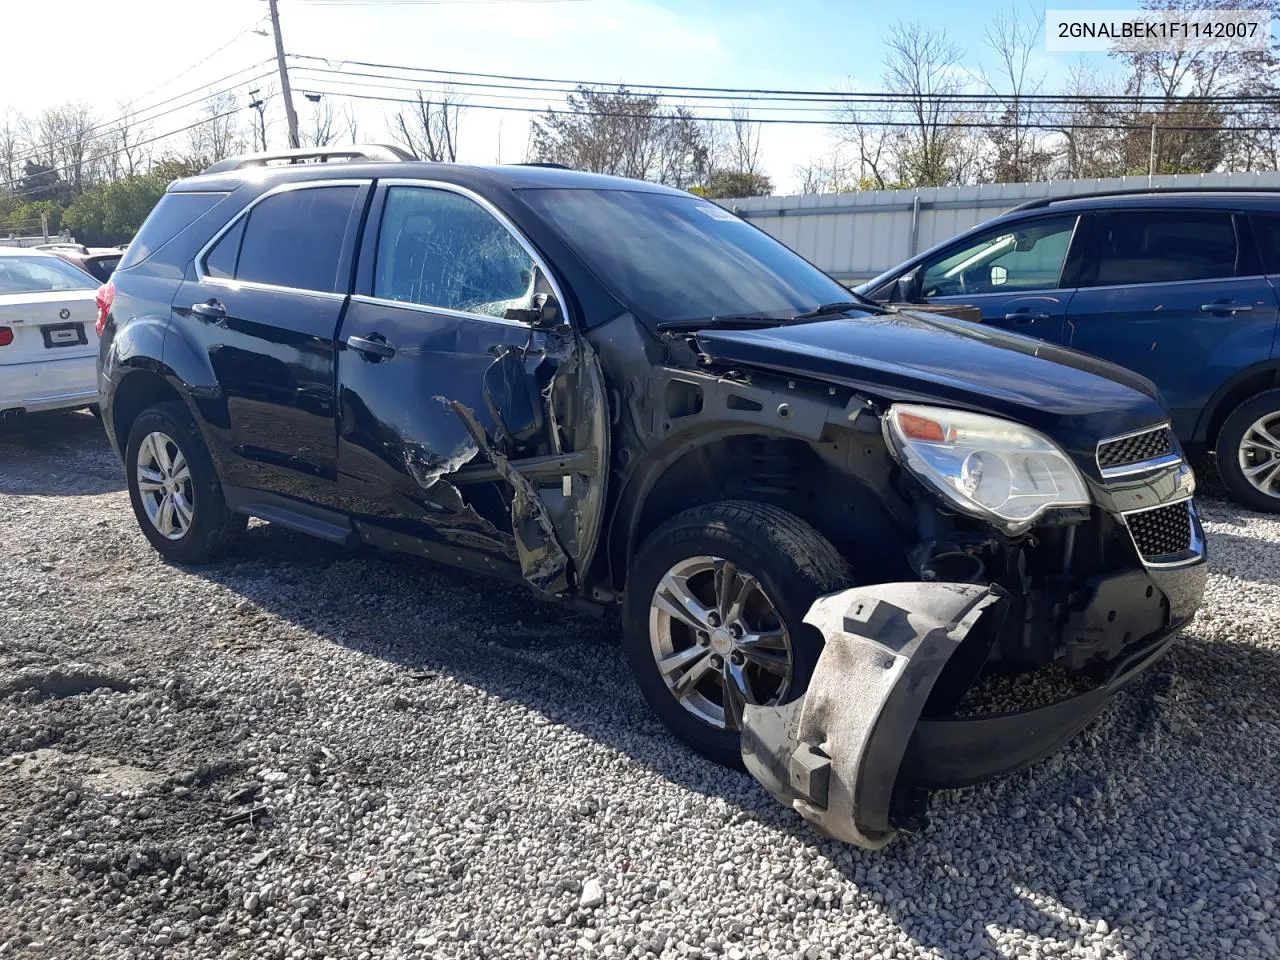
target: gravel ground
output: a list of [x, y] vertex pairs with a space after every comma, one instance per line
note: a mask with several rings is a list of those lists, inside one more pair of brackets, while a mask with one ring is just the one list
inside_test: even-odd
[[1214, 569], [1205, 609], [1172, 654], [1068, 748], [1028, 772], [993, 785], [935, 796], [930, 829], [873, 855], [819, 838], [744, 775], [712, 767], [668, 738], [639, 701], [616, 642], [616, 622], [572, 616], [511, 588], [421, 562], [354, 554], [265, 525], [254, 525], [233, 558], [192, 571], [163, 565], [136, 529], [117, 465], [89, 416], [41, 417], [26, 434], [0, 438], [0, 957], [868, 957], [1277, 957], [1277, 883], [1280, 848], [1280, 638], [1280, 521], [1207, 501]]

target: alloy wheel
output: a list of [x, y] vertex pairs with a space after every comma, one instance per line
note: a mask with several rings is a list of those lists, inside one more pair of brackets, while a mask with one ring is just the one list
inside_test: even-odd
[[194, 518], [194, 500], [190, 469], [184, 454], [175, 441], [165, 433], [157, 431], [147, 435], [139, 446], [136, 465], [136, 476], [139, 495], [145, 512], [153, 527], [163, 536], [171, 540], [181, 540], [191, 528]]
[[698, 555], [678, 562], [661, 578], [650, 603], [649, 629], [652, 652], [664, 684], [685, 710], [715, 729], [740, 731], [745, 704], [766, 705], [779, 703], [791, 687], [794, 664], [790, 637], [774, 605], [754, 576], [724, 558]]
[[1245, 432], [1240, 442], [1238, 451], [1239, 465], [1246, 480], [1259, 491], [1268, 496], [1280, 498], [1280, 412], [1273, 412], [1255, 421]]

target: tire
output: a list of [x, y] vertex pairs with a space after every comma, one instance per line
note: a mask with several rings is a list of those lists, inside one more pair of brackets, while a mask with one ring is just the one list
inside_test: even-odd
[[[809, 524], [776, 506], [748, 501], [722, 501], [687, 510], [667, 521], [649, 536], [633, 558], [623, 601], [624, 649], [636, 681], [647, 702], [672, 733], [697, 752], [721, 764], [740, 768], [739, 733], [727, 709], [729, 675], [742, 681], [734, 689], [751, 689], [757, 703], [786, 703], [804, 694], [824, 642], [819, 630], [802, 622], [815, 598], [851, 585], [848, 566], [833, 545]], [[683, 581], [689, 590], [713, 601], [717, 591], [705, 592], [727, 580], [739, 587], [745, 583], [740, 574], [724, 576], [725, 562], [753, 578], [756, 586], [747, 588], [739, 616], [728, 623], [710, 620], [717, 629], [699, 632], [655, 601], [661, 583], [664, 598], [675, 596], [667, 586]], [[657, 662], [678, 652], [702, 671], [695, 687], [679, 699]], [[682, 668], [667, 675], [678, 683], [694, 670]], [[786, 676], [778, 676], [779, 656], [790, 660]], [[749, 640], [768, 638], [770, 646], [745, 646]], [[735, 622], [744, 646], [727, 633]], [[784, 650], [780, 650], [774, 624], [782, 628]], [[717, 689], [720, 697], [720, 725], [715, 723]], [[768, 658], [774, 665], [767, 671], [756, 661]], [[663, 582], [668, 573], [678, 573], [676, 580]], [[720, 561], [708, 570], [706, 561]], [[742, 650], [754, 651], [749, 661]]]
[[[1234, 500], [1255, 510], [1266, 512], [1280, 512], [1280, 388], [1261, 393], [1240, 404], [1226, 419], [1219, 433], [1215, 449], [1218, 474]], [[1255, 427], [1269, 434], [1274, 441], [1276, 450], [1267, 450], [1265, 437], [1256, 431]], [[1253, 481], [1246, 474], [1246, 466], [1262, 468]], [[1272, 492], [1264, 492], [1254, 481], [1266, 483]], [[1265, 465], [1274, 463], [1274, 469]]]
[[[212, 459], [192, 417], [181, 402], [171, 401], [145, 409], [130, 426], [124, 460], [131, 503], [140, 527], [152, 546], [169, 561], [185, 564], [197, 564], [220, 556], [245, 528], [248, 519], [228, 510]], [[167, 476], [159, 458], [160, 436], [168, 440], [163, 452], [174, 467], [175, 478]], [[166, 497], [172, 501], [168, 524], [163, 523], [163, 506], [154, 519], [148, 507], [157, 512], [157, 501]], [[155, 482], [157, 478], [173, 481], [172, 490]], [[179, 458], [186, 463], [187, 477], [182, 479]], [[145, 472], [140, 459], [152, 465]], [[178, 503], [186, 504], [187, 511], [179, 508]]]

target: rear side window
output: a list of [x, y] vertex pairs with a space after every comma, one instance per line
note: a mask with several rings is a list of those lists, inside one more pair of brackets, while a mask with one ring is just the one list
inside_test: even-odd
[[[339, 288], [337, 273], [342, 248], [359, 187], [347, 185], [294, 189], [269, 196], [251, 209], [243, 228], [233, 228], [211, 252], [205, 263], [206, 272], [212, 276], [229, 276], [232, 268], [236, 280], [314, 291], [333, 292]], [[231, 256], [237, 235], [239, 239], [238, 258]]]
[[1171, 282], [1232, 277], [1237, 274], [1238, 245], [1231, 213], [1177, 210], [1173, 211], [1138, 211], [1108, 214], [1099, 218], [1092, 237], [1092, 263], [1087, 284], [1095, 286]]
[[1280, 216], [1260, 215], [1251, 215], [1262, 264], [1263, 271], [1269, 274], [1280, 273]]
[[206, 257], [204, 263], [204, 271], [209, 277], [225, 279], [234, 279], [244, 229], [245, 219], [241, 218], [222, 237]]
[[200, 217], [227, 195], [223, 193], [168, 192], [164, 195], [152, 210], [131, 242], [126, 253], [116, 269], [127, 269], [145, 260], [190, 224]]
[[121, 259], [120, 255], [91, 258], [86, 261], [86, 269], [96, 277], [104, 282], [109, 279]]

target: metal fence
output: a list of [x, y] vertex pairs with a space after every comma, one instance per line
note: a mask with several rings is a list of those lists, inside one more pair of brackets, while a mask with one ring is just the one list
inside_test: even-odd
[[917, 253], [1028, 200], [1043, 197], [1149, 187], [1257, 187], [1280, 188], [1280, 172], [1145, 176], [876, 191], [784, 197], [756, 197], [720, 201], [723, 205], [765, 230], [835, 277], [846, 282], [856, 282], [873, 277]]

